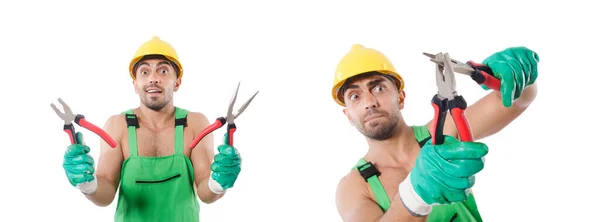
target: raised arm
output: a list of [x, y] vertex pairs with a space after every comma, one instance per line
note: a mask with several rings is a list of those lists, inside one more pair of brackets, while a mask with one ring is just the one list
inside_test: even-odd
[[99, 206], [107, 206], [111, 204], [114, 199], [120, 181], [121, 167], [124, 160], [121, 144], [124, 126], [125, 121], [124, 116], [119, 114], [111, 116], [106, 122], [103, 128], [118, 144], [115, 148], [110, 147], [104, 140], [101, 140], [100, 149], [100, 154], [97, 166], [96, 177], [98, 184], [97, 190], [91, 194], [86, 194], [86, 197], [95, 204]]
[[[214, 143], [213, 134], [211, 133], [203, 138], [191, 151], [191, 160], [194, 170], [194, 178], [197, 190], [197, 194], [201, 201], [208, 204], [212, 203], [221, 198], [225, 193], [218, 194], [211, 191], [209, 185], [211, 170], [210, 166], [213, 160], [214, 153], [213, 149]], [[191, 111], [188, 115], [189, 120], [188, 122], [193, 127], [194, 135], [195, 135], [210, 124], [205, 115]]]
[[[524, 47], [512, 47], [493, 54], [484, 60], [483, 64], [489, 66], [492, 70], [495, 77], [500, 79], [501, 85], [500, 91], [493, 91], [470, 106], [465, 110], [465, 115], [470, 125], [473, 134], [474, 140], [479, 140], [497, 133], [504, 128], [518, 117], [526, 110], [536, 97], [537, 93], [537, 85], [535, 82], [538, 76], [537, 67], [539, 60], [538, 54]], [[444, 130], [444, 134], [456, 137], [458, 133], [449, 113], [447, 114]], [[427, 127], [432, 134], [433, 132], [433, 120], [427, 123]]]
[[[474, 140], [479, 140], [497, 133], [507, 126], [524, 112], [535, 99], [537, 92], [537, 84], [533, 84], [524, 90], [521, 98], [515, 101], [511, 107], [506, 107], [502, 104], [501, 93], [494, 91], [487, 95], [468, 107], [465, 112], [465, 115], [470, 125], [473, 135]], [[452, 118], [448, 112], [447, 115], [444, 127], [444, 134], [456, 137], [459, 135]], [[427, 123], [427, 127], [433, 135], [433, 120]]]

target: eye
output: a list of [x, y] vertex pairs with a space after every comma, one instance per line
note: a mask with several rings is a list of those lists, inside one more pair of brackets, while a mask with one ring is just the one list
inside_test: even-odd
[[161, 74], [168, 74], [168, 69], [163, 69], [159, 72], [161, 72]]
[[351, 100], [353, 100], [357, 99], [358, 95], [356, 94], [351, 94], [350, 97]]
[[142, 69], [141, 74], [145, 75], [149, 73], [147, 72], [149, 71], [143, 70]]
[[384, 90], [384, 86], [382, 85], [378, 85], [373, 89], [378, 92], [379, 92]]

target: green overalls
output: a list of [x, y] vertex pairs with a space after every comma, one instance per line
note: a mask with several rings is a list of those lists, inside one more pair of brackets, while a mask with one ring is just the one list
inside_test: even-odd
[[[478, 211], [475, 199], [471, 193], [466, 201], [454, 203], [449, 205], [438, 205], [433, 207], [432, 211], [429, 215], [427, 221], [435, 221], [446, 222], [452, 221], [457, 222], [461, 221], [478, 222], [483, 221]], [[354, 168], [358, 170], [361, 175], [370, 186], [381, 209], [386, 212], [390, 206], [390, 201], [378, 177], [380, 173], [371, 162], [367, 162], [362, 157]], [[427, 141], [431, 138], [429, 132], [425, 126], [412, 126], [415, 136], [421, 147], [423, 147]]]
[[139, 156], [136, 131], [139, 126], [136, 116], [131, 109], [123, 113], [126, 117], [128, 128], [130, 157], [124, 161], [122, 166], [119, 196], [114, 220], [118, 222], [122, 221], [129, 222], [149, 222], [154, 221], [159, 222], [199, 222], [199, 204], [195, 195], [193, 169], [190, 159], [184, 155], [183, 134], [186, 124], [187, 110], [176, 107], [175, 116], [175, 153], [169, 156], [151, 157]]

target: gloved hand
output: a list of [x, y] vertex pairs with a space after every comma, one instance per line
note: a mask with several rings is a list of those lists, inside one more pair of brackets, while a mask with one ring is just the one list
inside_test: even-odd
[[210, 190], [214, 193], [219, 194], [223, 193], [227, 189], [233, 187], [236, 180], [241, 170], [241, 158], [236, 148], [228, 144], [229, 139], [229, 135], [227, 132], [224, 137], [224, 143], [217, 148], [219, 153], [215, 155], [213, 163], [211, 165], [211, 170], [212, 172], [211, 177], [209, 180], [209, 186]]
[[78, 143], [69, 146], [64, 154], [63, 167], [69, 182], [83, 193], [88, 194], [94, 193], [97, 189], [97, 181], [95, 177], [94, 160], [89, 154], [90, 148], [85, 145], [81, 131], [76, 133]]
[[434, 205], [449, 204], [466, 200], [471, 188], [475, 182], [475, 174], [479, 172], [483, 169], [484, 165], [483, 157], [488, 153], [488, 148], [485, 144], [478, 142], [462, 142], [450, 136], [445, 136], [445, 142], [440, 145], [432, 145], [431, 139], [423, 146], [416, 160], [416, 164], [404, 181], [400, 183], [398, 192], [407, 210], [416, 216], [424, 216], [429, 214]]
[[[539, 61], [539, 57], [537, 53], [525, 47], [511, 47], [495, 53], [485, 59], [482, 63], [487, 66], [492, 70], [494, 76], [500, 80], [500, 91], [502, 98], [503, 105], [506, 107], [512, 106], [513, 102], [519, 98], [526, 87], [534, 83], [538, 76], [538, 72], [537, 65]], [[488, 88], [484, 86], [481, 86], [487, 90]]]

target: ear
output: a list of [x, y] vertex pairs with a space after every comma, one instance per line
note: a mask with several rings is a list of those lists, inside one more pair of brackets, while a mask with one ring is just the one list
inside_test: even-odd
[[172, 91], [177, 92], [179, 87], [180, 87], [182, 79], [181, 81], [181, 78], [177, 78], [175, 82], [174, 90]]
[[134, 88], [134, 90], [136, 94], [139, 94], [139, 92], [136, 85], [136, 80], [134, 80], [133, 79], [132, 84]]
[[404, 108], [405, 98], [405, 91], [403, 90], [398, 93], [398, 104], [400, 109], [403, 109]]
[[352, 121], [348, 112], [347, 108], [343, 108], [343, 110], [342, 110], [344, 114], [347, 118], [350, 124], [353, 125]]

